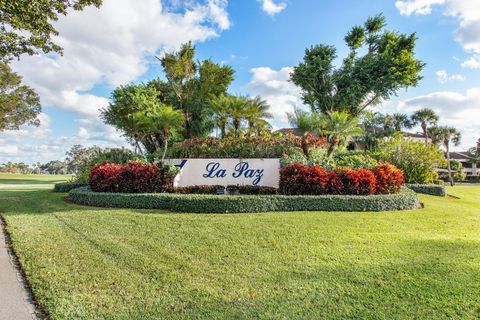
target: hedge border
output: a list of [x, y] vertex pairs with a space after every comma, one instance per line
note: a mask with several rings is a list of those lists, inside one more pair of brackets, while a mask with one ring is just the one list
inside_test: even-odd
[[84, 187], [88, 186], [88, 185], [83, 183], [69, 182], [63, 182], [61, 183], [55, 183], [53, 191], [56, 192], [69, 192], [75, 188]]
[[430, 184], [406, 184], [406, 188], [407, 187], [417, 193], [443, 197], [447, 196], [447, 192], [445, 187], [444, 185]]
[[243, 213], [289, 211], [377, 211], [410, 210], [419, 208], [419, 201], [415, 193], [407, 188], [403, 188], [399, 193], [384, 195], [355, 196], [331, 195], [307, 196], [265, 195], [213, 195], [191, 194], [187, 195], [179, 194], [154, 193], [146, 194], [104, 193], [92, 192], [88, 187], [83, 187], [72, 190], [69, 195], [69, 200], [77, 204], [102, 207], [145, 209], [156, 209], [171, 210], [176, 212], [199, 213]]

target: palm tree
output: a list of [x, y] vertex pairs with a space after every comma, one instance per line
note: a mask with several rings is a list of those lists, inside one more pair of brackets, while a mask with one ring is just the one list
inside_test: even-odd
[[248, 124], [248, 130], [249, 134], [255, 134], [260, 135], [261, 133], [266, 131], [271, 127], [267, 120], [273, 117], [268, 111], [270, 107], [268, 103], [264, 100], [263, 100], [258, 96], [248, 100], [246, 113], [245, 118]]
[[439, 119], [439, 116], [431, 109], [427, 108], [423, 108], [415, 112], [411, 118], [413, 126], [414, 125], [420, 124], [420, 125], [422, 129], [425, 140], [425, 146], [428, 146], [428, 127], [431, 126], [435, 126]]
[[213, 112], [213, 121], [215, 126], [220, 129], [220, 137], [223, 138], [226, 136], [226, 131], [230, 114], [229, 110], [230, 104], [230, 100], [229, 96], [222, 94], [212, 98], [210, 102], [210, 107]]
[[400, 132], [405, 128], [405, 129], [409, 129], [413, 127], [412, 121], [411, 120], [408, 116], [407, 114], [401, 113], [395, 113], [391, 116], [392, 118], [392, 124], [395, 130], [395, 131]]
[[241, 131], [242, 121], [247, 118], [248, 112], [248, 98], [241, 96], [229, 96], [229, 114], [232, 122], [233, 132], [235, 136], [239, 137]]
[[365, 148], [370, 151], [374, 151], [377, 148], [379, 139], [385, 135], [384, 129], [385, 123], [385, 117], [381, 113], [377, 112], [366, 111], [361, 114], [361, 123], [364, 133], [362, 139], [365, 145]]
[[139, 125], [143, 127], [145, 131], [154, 134], [161, 132], [163, 143], [163, 153], [161, 161], [163, 162], [165, 158], [168, 146], [168, 140], [171, 133], [181, 129], [185, 119], [184, 113], [179, 110], [174, 110], [173, 107], [157, 102], [156, 104], [144, 111], [138, 112], [134, 114], [135, 119], [138, 121]]
[[347, 141], [350, 137], [363, 134], [363, 130], [359, 124], [358, 117], [353, 116], [347, 112], [343, 112], [335, 111], [335, 112], [320, 115], [318, 121], [318, 125], [320, 132], [326, 135], [329, 146], [327, 152], [327, 156], [331, 157], [341, 141]]
[[304, 154], [308, 159], [309, 156], [309, 148], [308, 143], [306, 137], [310, 134], [314, 134], [318, 132], [318, 119], [319, 117], [317, 113], [311, 113], [295, 108], [293, 113], [287, 111], [287, 115], [290, 125], [295, 128], [300, 132], [302, 140], [301, 144], [302, 146], [302, 150]]
[[435, 127], [431, 128], [432, 141], [437, 144], [442, 144], [445, 148], [447, 156], [448, 166], [448, 170], [449, 180], [452, 187], [454, 183], [451, 171], [450, 148], [450, 143], [452, 143], [456, 146], [460, 145], [461, 138], [461, 134], [456, 128], [452, 127], [444, 126], [439, 127]]

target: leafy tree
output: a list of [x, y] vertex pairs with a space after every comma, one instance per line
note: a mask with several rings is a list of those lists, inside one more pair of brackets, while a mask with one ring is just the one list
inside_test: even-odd
[[46, 171], [50, 174], [67, 174], [68, 172], [68, 167], [66, 163], [62, 161], [56, 160], [54, 160], [42, 165], [41, 168], [42, 171]]
[[91, 159], [95, 156], [99, 154], [102, 150], [101, 148], [96, 146], [90, 147], [84, 147], [81, 145], [73, 145], [66, 153], [67, 158], [65, 160], [67, 164], [68, 171], [74, 173], [78, 173], [81, 169]]
[[[337, 57], [335, 47], [326, 45], [318, 45], [306, 49], [303, 61], [295, 67], [291, 77], [292, 82], [301, 88], [304, 103], [310, 106], [313, 112], [326, 114], [336, 111], [345, 111], [354, 116], [360, 115], [367, 107], [388, 99], [402, 88], [416, 86], [421, 79], [420, 73], [425, 64], [419, 60], [415, 59], [414, 53], [416, 38], [415, 34], [408, 35], [384, 30], [386, 22], [382, 14], [367, 20], [364, 26], [356, 26], [346, 35], [345, 40], [350, 49], [350, 53], [339, 68], [334, 67], [334, 61]], [[363, 56], [358, 53], [366, 51]]]
[[159, 103], [159, 99], [160, 92], [157, 90], [156, 83], [150, 84], [144, 84], [121, 86], [117, 88], [112, 92], [111, 101], [106, 109], [101, 109], [101, 116], [105, 123], [112, 125], [121, 130], [124, 134], [135, 146], [136, 150], [141, 152], [141, 143], [149, 153], [158, 150], [162, 140], [162, 136], [160, 132], [146, 132], [140, 127], [138, 122], [133, 117], [134, 113], [145, 111]]
[[346, 145], [347, 140], [351, 137], [360, 135], [364, 132], [359, 123], [358, 117], [353, 116], [347, 112], [334, 111], [330, 114], [324, 114], [319, 117], [318, 121], [318, 125], [320, 132], [326, 135], [328, 144], [327, 154], [330, 158], [338, 146], [342, 141]]
[[52, 22], [58, 20], [59, 15], [66, 15], [69, 9], [81, 10], [88, 6], [93, 5], [97, 7], [101, 6], [102, 0], [33, 0], [29, 1], [21, 0], [0, 0], [0, 87], [0, 131], [7, 129], [18, 129], [19, 125], [26, 123], [38, 125], [39, 121], [36, 117], [41, 111], [40, 101], [34, 90], [21, 84], [21, 77], [10, 70], [7, 64], [14, 58], [19, 59], [22, 54], [32, 55], [41, 52], [47, 53], [52, 52], [62, 53], [62, 48], [52, 40], [52, 36], [58, 36], [58, 31], [53, 27]]
[[62, 53], [62, 48], [52, 40], [52, 36], [58, 35], [58, 31], [53, 27], [52, 22], [58, 20], [59, 15], [66, 15], [69, 9], [81, 10], [88, 6], [93, 5], [97, 7], [101, 6], [102, 0], [33, 0], [29, 1], [7, 0], [0, 0], [0, 44], [0, 60], [7, 62], [14, 58], [18, 58], [23, 54], [33, 55], [39, 51], [46, 53], [53, 52]]
[[[153, 105], [144, 111], [139, 111], [134, 114], [134, 118], [144, 130], [147, 133], [154, 135], [160, 132], [162, 136], [163, 148], [162, 162], [164, 161], [168, 146], [168, 142], [170, 134], [181, 129], [184, 121], [184, 114], [179, 110], [175, 110], [170, 106], [162, 104], [157, 102], [157, 104]], [[157, 151], [161, 148], [158, 144], [157, 147]]]
[[22, 162], [20, 163], [13, 163], [9, 161], [0, 166], [0, 172], [9, 173], [14, 173], [27, 174], [32, 173], [32, 169], [26, 164]]
[[20, 125], [27, 123], [35, 126], [39, 126], [39, 121], [36, 117], [41, 112], [40, 99], [33, 89], [20, 83], [22, 79], [18, 74], [14, 73], [8, 65], [0, 62], [0, 132], [4, 130], [12, 130], [19, 129]]
[[452, 187], [454, 184], [454, 180], [452, 174], [451, 162], [450, 155], [450, 145], [451, 143], [456, 146], [460, 145], [461, 138], [461, 134], [456, 128], [445, 126], [441, 126], [439, 127], [435, 127], [431, 129], [432, 140], [435, 144], [439, 144], [443, 145], [446, 151], [447, 158], [448, 164], [448, 172], [449, 180]]
[[413, 126], [414, 125], [420, 124], [421, 128], [422, 129], [425, 141], [425, 146], [428, 146], [428, 138], [429, 140], [428, 128], [431, 126], [435, 126], [439, 120], [439, 116], [431, 109], [427, 108], [423, 108], [415, 112], [411, 118]]
[[159, 59], [164, 70], [168, 83], [169, 87], [162, 84], [163, 89], [169, 89], [173, 92], [174, 100], [172, 104], [173, 107], [182, 111], [185, 119], [183, 137], [186, 139], [195, 136], [204, 136], [211, 132], [212, 127], [210, 101], [211, 97], [226, 93], [228, 87], [233, 80], [234, 70], [230, 67], [216, 64], [210, 60], [199, 62], [194, 62], [195, 51], [195, 47], [190, 43], [183, 44], [179, 51], [171, 53], [166, 53], [163, 57]]

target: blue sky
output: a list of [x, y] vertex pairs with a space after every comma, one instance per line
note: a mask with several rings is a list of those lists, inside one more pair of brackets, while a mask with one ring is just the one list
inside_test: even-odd
[[169, 0], [106, 0], [100, 9], [90, 8], [82, 12], [74, 12], [55, 23], [61, 35], [56, 40], [65, 48], [63, 56], [47, 55], [24, 57], [13, 66], [40, 95], [43, 107], [40, 128], [22, 127], [21, 131], [0, 133], [0, 163], [8, 161], [39, 162], [62, 158], [72, 144], [108, 146], [124, 146], [126, 142], [114, 128], [104, 125], [98, 117], [98, 108], [107, 105], [111, 90], [118, 85], [144, 81], [163, 75], [153, 55], [176, 49], [183, 42], [191, 40], [196, 44], [197, 57], [231, 65], [236, 71], [235, 80], [230, 89], [232, 93], [259, 95], [268, 101], [275, 118], [272, 122], [275, 128], [287, 126], [285, 114], [295, 106], [301, 107], [300, 91], [287, 80], [292, 67], [302, 60], [305, 47], [322, 43], [336, 45], [340, 59], [348, 53], [342, 38], [354, 24], [361, 24], [369, 17], [382, 12], [386, 16], [389, 28], [405, 33], [417, 32], [417, 56], [427, 64], [423, 74], [424, 78], [418, 87], [399, 92], [398, 96], [375, 108], [382, 112], [411, 112], [420, 107], [432, 107], [442, 116], [442, 124], [454, 125], [462, 131], [464, 137], [461, 149], [472, 147], [480, 135], [480, 1], [468, 0], [322, 0], [205, 0], [191, 1]]

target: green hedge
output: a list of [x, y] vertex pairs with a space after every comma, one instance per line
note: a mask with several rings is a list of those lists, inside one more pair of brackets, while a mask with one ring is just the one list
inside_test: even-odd
[[447, 194], [445, 186], [441, 185], [431, 184], [407, 184], [406, 186], [417, 193], [432, 195], [437, 196], [445, 197]]
[[467, 176], [466, 178], [466, 182], [471, 183], [480, 183], [480, 176]]
[[258, 195], [205, 195], [193, 194], [189, 195], [160, 193], [142, 194], [102, 193], [92, 192], [86, 187], [71, 190], [69, 197], [71, 201], [79, 204], [103, 207], [152, 209], [165, 209], [179, 212], [202, 213], [238, 213], [284, 211], [379, 211], [415, 209], [420, 205], [415, 193], [407, 188], [396, 194], [384, 195], [356, 196], [329, 195], [313, 196]]
[[68, 182], [63, 182], [65, 183], [55, 183], [53, 191], [56, 192], [68, 192], [76, 188], [88, 186], [84, 183]]

